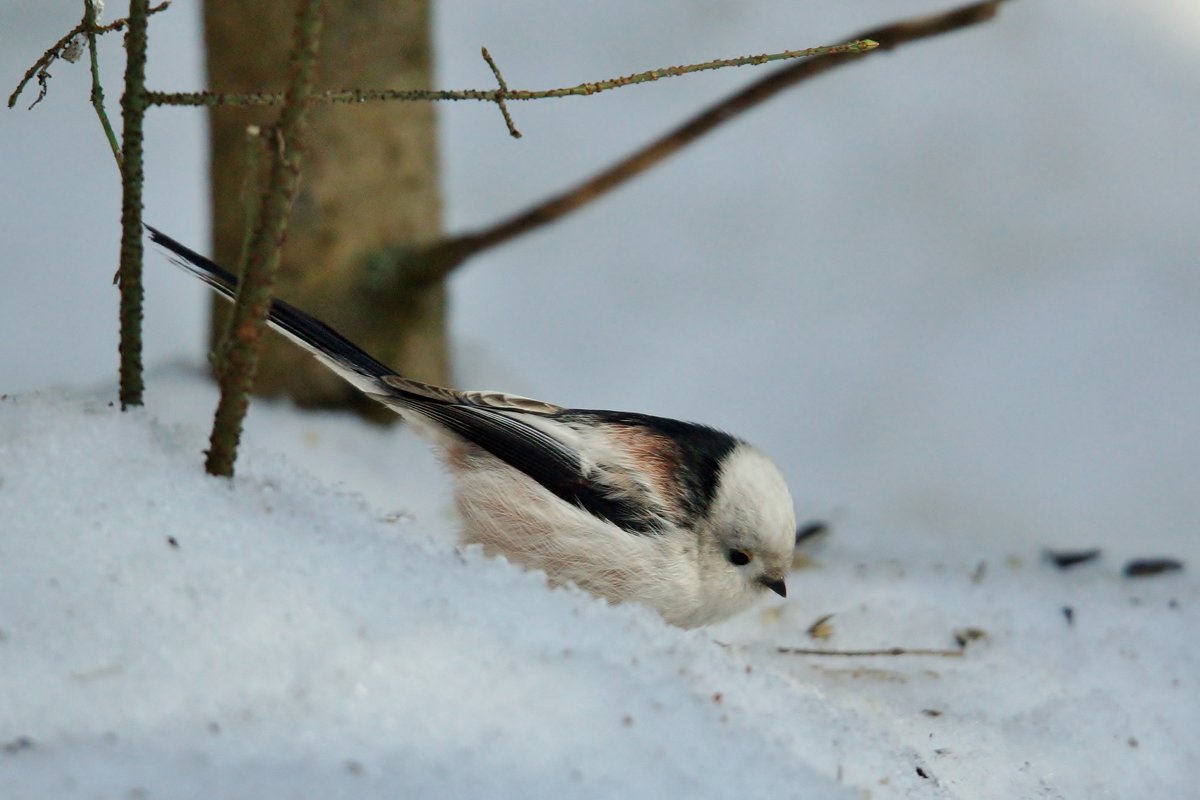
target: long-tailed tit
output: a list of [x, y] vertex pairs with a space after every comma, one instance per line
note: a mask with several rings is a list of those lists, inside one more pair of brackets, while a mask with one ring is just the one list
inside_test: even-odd
[[[738, 438], [701, 425], [635, 413], [572, 409], [500, 392], [455, 390], [420, 383], [398, 375], [328, 326], [280, 300], [273, 301], [268, 322], [361, 391], [396, 412], [439, 446], [456, 483], [456, 498], [463, 522], [463, 539], [529, 568], [543, 570], [553, 583], [573, 583], [612, 602], [640, 602], [656, 608], [667, 622], [687, 628], [716, 622], [748, 607], [769, 590], [786, 597], [785, 576], [792, 561], [796, 528], [792, 500], [780, 471], [764, 454]], [[151, 239], [173, 253], [172, 259], [229, 300], [235, 295], [237, 277], [151, 227]]]

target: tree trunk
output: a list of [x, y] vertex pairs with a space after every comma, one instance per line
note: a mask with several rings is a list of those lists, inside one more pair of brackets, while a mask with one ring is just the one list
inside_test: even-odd
[[[432, 103], [384, 103], [314, 106], [306, 139], [301, 184], [283, 251], [276, 294], [320, 318], [405, 375], [433, 383], [447, 383], [448, 361], [445, 328], [446, 295], [443, 283], [421, 286], [400, 297], [372, 286], [369, 260], [383, 249], [432, 242], [440, 233], [434, 108]], [[331, 0], [323, 32], [317, 88], [425, 88], [431, 84], [432, 55], [429, 0]], [[214, 91], [279, 91], [283, 89], [297, 0], [206, 0], [205, 15], [208, 83]], [[247, 221], [246, 188], [257, 193], [257, 183], [247, 183], [247, 125], [271, 125], [279, 110], [222, 108], [211, 111], [211, 168], [214, 253], [219, 264], [237, 265]], [[255, 390], [264, 395], [286, 394], [303, 406], [354, 406], [381, 420], [396, 418], [357, 393], [288, 341], [273, 336], [265, 344]], [[212, 341], [224, 334], [229, 310], [220, 302], [214, 307]]]

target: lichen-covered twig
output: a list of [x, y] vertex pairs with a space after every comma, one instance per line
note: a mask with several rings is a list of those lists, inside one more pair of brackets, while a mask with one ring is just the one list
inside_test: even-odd
[[[313, 94], [310, 103], [347, 103], [356, 104], [372, 101], [481, 101], [498, 103], [502, 101], [528, 101], [571, 96], [586, 96], [623, 87], [702, 71], [827, 55], [864, 53], [877, 46], [875, 42], [860, 39], [839, 45], [715, 60], [696, 64], [659, 68], [616, 78], [580, 84], [575, 86], [542, 90], [516, 90], [505, 87], [494, 90], [335, 90]], [[251, 106], [278, 105], [283, 102], [283, 95], [276, 93], [229, 93], [205, 92], [149, 92], [151, 104], [182, 106]]]
[[92, 83], [91, 101], [114, 156], [119, 170], [122, 161], [121, 148], [106, 112], [104, 95], [100, 77], [97, 50], [97, 34], [96, 13], [93, 0], [83, 0], [85, 9], [84, 23], [84, 32], [87, 42]]
[[513, 138], [519, 138], [523, 136], [515, 126], [505, 101], [508, 95], [508, 89], [505, 79], [485, 46], [481, 50], [482, 56], [492, 71], [497, 81], [499, 88], [496, 94], [495, 101], [501, 113], [510, 134]]
[[[63, 53], [81, 33], [101, 34], [123, 30], [130, 22], [130, 18], [122, 18], [106, 25], [98, 26], [94, 24], [94, 13], [92, 27], [88, 25], [87, 16], [91, 4], [89, 0], [84, 0], [85, 8], [85, 18], [43, 53], [26, 72], [7, 100], [7, 107], [12, 108], [28, 83], [36, 77], [41, 88], [38, 96], [30, 106], [30, 109], [45, 97], [47, 90], [47, 82], [49, 78], [48, 67], [56, 60], [61, 57]], [[170, 6], [170, 0], [164, 1], [148, 9], [148, 14], [152, 15], [161, 12]]]
[[142, 226], [144, 168], [143, 157], [143, 126], [146, 109], [145, 96], [145, 74], [149, 9], [148, 0], [131, 0], [127, 31], [125, 35], [126, 64], [124, 92], [121, 100], [123, 132], [120, 162], [122, 187], [121, 241], [119, 266], [120, 304], [120, 379], [119, 396], [122, 409], [142, 404], [143, 387], [142, 356], [143, 286], [142, 282], [143, 236]]

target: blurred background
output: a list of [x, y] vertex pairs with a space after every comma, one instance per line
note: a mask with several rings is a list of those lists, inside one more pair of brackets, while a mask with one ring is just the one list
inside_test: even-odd
[[[832, 518], [843, 536], [862, 529], [893, 531], [918, 547], [959, 547], [982, 539], [1028, 548], [1102, 545], [1121, 555], [1200, 556], [1200, 225], [1200, 5], [1188, 0], [1141, 4], [1116, 0], [1027, 1], [1009, 4], [989, 23], [866, 60], [785, 93], [576, 215], [470, 261], [452, 280], [452, 325], [460, 384], [513, 391], [572, 406], [627, 409], [707, 422], [757, 443], [777, 459], [790, 480], [800, 516]], [[0, 297], [0, 393], [65, 388], [116, 392], [119, 178], [88, 100], [88, 68], [59, 62], [43, 103], [0, 112], [0, 195], [5, 285]], [[454, 1], [436, 5], [437, 86], [491, 88], [494, 80], [478, 51], [487, 45], [513, 88], [564, 86], [659, 66], [832, 43], [866, 27], [951, 6], [904, 0], [804, 3], [781, 0], [678, 0], [593, 3]], [[509, 139], [494, 105], [445, 104], [438, 108], [446, 226], [451, 232], [480, 227], [574, 183], [769, 68], [711, 72], [595, 96], [512, 105], [523, 140]], [[201, 250], [208, 249], [205, 120], [200, 110], [159, 108], [148, 116], [146, 220]], [[208, 300], [204, 290], [148, 249], [146, 364], [204, 363]], [[0, 77], [7, 93], [38, 55], [79, 19], [77, 1], [9, 0], [0, 6]], [[198, 4], [181, 0], [152, 20], [149, 84], [156, 89], [194, 89], [204, 84]], [[114, 118], [123, 66], [119, 37], [108, 36], [100, 51]], [[152, 413], [164, 404], [151, 371], [146, 396]], [[124, 13], [124, 4], [110, 3], [108, 21]]]

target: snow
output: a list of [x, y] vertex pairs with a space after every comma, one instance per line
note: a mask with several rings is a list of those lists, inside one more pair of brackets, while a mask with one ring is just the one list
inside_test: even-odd
[[[204, 432], [162, 422], [145, 410], [123, 415], [101, 400], [24, 395], [0, 402], [3, 515], [3, 675], [0, 780], [7, 798], [120, 796], [205, 797], [235, 791], [261, 796], [451, 796], [600, 797], [628, 791], [659, 797], [686, 789], [697, 796], [762, 795], [804, 785], [818, 797], [844, 797], [834, 781], [793, 752], [807, 735], [792, 732], [791, 718], [839, 720], [810, 695], [789, 692], [785, 680], [724, 651], [706, 635], [670, 629], [645, 608], [611, 608], [577, 590], [547, 591], [542, 577], [456, 547], [440, 521], [382, 516], [357, 496], [327, 487], [270, 452], [248, 448], [235, 484], [205, 476], [196, 467]], [[297, 411], [273, 407], [262, 421], [267, 428], [296, 425]], [[401, 483], [413, 497], [432, 488], [419, 476]], [[188, 391], [212, 394], [198, 377], [179, 374]]]
[[[58, 65], [42, 105], [0, 113], [5, 290], [0, 298], [0, 521], [0, 798], [715, 795], [1107, 798], [1198, 796], [1197, 565], [1200, 561], [1200, 361], [1195, 209], [1200, 207], [1200, 27], [1194, 0], [1009, 3], [991, 24], [879, 57], [779, 97], [570, 219], [475, 259], [452, 280], [458, 382], [580, 406], [622, 408], [718, 424], [762, 446], [782, 464], [803, 519], [830, 519], [833, 532], [788, 581], [789, 596], [708, 631], [678, 632], [639, 608], [611, 608], [571, 590], [547, 591], [539, 577], [455, 548], [446, 482], [428, 449], [406, 433], [272, 403], [255, 404], [232, 487], [198, 469], [216, 394], [201, 376], [206, 293], [150, 253], [147, 278], [148, 409], [121, 414], [107, 406], [115, 398], [117, 192], [112, 162], [87, 103], [87, 68]], [[585, 4], [457, 2], [437, 4], [439, 86], [492, 85], [477, 48], [486, 43], [513, 87], [567, 84], [672, 63], [805, 46], [943, 4], [903, 0], [816, 4], [769, 0]], [[747, 68], [512, 110], [526, 138], [509, 141], [494, 106], [440, 108], [447, 229], [470, 230], [560, 189], [757, 75]], [[205, 250], [204, 116], [164, 109], [148, 118], [147, 210], [152, 223]], [[21, 0], [0, 5], [0, 70], [10, 83], [78, 17], [78, 3]], [[196, 3], [154, 17], [150, 70], [156, 89], [201, 85]], [[950, 648], [967, 627], [986, 633], [957, 656], [826, 657], [777, 654], [775, 647]], [[1137, 580], [1120, 575], [1126, 560], [1144, 555], [1181, 558], [1184, 571]], [[1041, 558], [1043, 548], [1102, 548], [1100, 560], [1061, 572]], [[101, 44], [110, 105], [119, 97], [119, 36]], [[829, 613], [832, 638], [814, 641], [805, 631]]]
[[[455, 545], [442, 476], [421, 462], [423, 446], [404, 430], [382, 431], [344, 415], [302, 413], [280, 402], [256, 405], [233, 483], [201, 472], [204, 429], [172, 420], [184, 409], [215, 402], [215, 390], [197, 371], [170, 367], [150, 376], [169, 398], [165, 406], [119, 413], [110, 390], [70, 397], [58, 392], [7, 396], [0, 404], [0, 565], [0, 782], [6, 798], [143, 797], [560, 796], [1069, 797], [1186, 796], [1193, 782], [1200, 712], [1194, 675], [1197, 584], [1185, 573], [1129, 580], [1107, 559], [1060, 573], [1035, 553], [942, 544], [885, 530], [852, 541], [835, 530], [789, 579], [792, 594], [706, 632], [674, 630], [645, 608], [609, 606], [575, 589], [549, 590], [541, 576]], [[296, 466], [306, 459], [343, 478], [392, 460], [388, 496], [421, 503], [385, 509]], [[854, 658], [781, 654], [778, 647], [933, 648], [946, 654]], [[828, 613], [832, 637], [814, 642], [805, 630]], [[972, 627], [984, 633], [960, 651], [953, 637]], [[287, 441], [287, 456], [269, 447]]]

